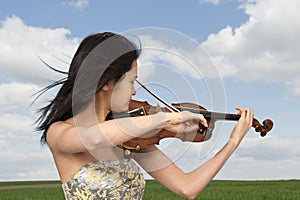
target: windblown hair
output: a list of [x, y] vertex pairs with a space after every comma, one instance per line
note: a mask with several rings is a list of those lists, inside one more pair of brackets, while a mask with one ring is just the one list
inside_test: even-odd
[[[42, 131], [41, 142], [43, 144], [47, 143], [46, 136], [48, 128], [54, 123], [58, 121], [64, 121], [76, 115], [88, 106], [93, 100], [95, 96], [104, 86], [110, 82], [115, 83], [123, 77], [125, 73], [131, 69], [132, 62], [138, 58], [140, 53], [140, 48], [121, 35], [109, 32], [90, 35], [81, 42], [73, 58], [66, 78], [62, 79], [51, 84], [40, 91], [38, 97], [50, 89], [59, 85], [62, 85], [54, 99], [47, 105], [38, 110], [42, 115], [36, 120], [38, 131]], [[46, 64], [49, 67], [57, 71], [57, 70]]]

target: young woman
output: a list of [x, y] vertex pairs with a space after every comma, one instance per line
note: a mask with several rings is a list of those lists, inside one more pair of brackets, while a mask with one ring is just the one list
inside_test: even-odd
[[123, 150], [117, 145], [137, 137], [148, 137], [163, 128], [170, 131], [188, 134], [198, 130], [198, 124], [193, 123], [194, 120], [200, 121], [206, 127], [207, 123], [202, 115], [188, 112], [174, 113], [159, 112], [151, 115], [136, 117], [128, 117], [110, 120], [105, 120], [109, 112], [126, 112], [131, 98], [135, 93], [134, 82], [137, 77], [139, 49], [124, 36], [108, 32], [87, 36], [79, 46], [71, 63], [67, 78], [54, 83], [46, 88], [45, 91], [57, 85], [62, 85], [55, 98], [45, 107], [41, 109], [42, 113], [38, 130], [43, 131], [41, 141], [48, 144], [52, 153], [59, 174], [66, 199], [142, 199], [145, 183], [142, 173], [134, 161], [138, 163], [156, 180], [172, 191], [188, 199], [194, 199], [212, 179], [222, 167], [240, 143], [252, 125], [253, 113], [250, 109], [237, 108], [241, 117], [233, 130], [227, 143], [213, 158], [189, 173], [185, 173], [179, 168], [165, 155], [153, 145], [148, 148], [141, 153], [133, 154], [131, 158], [125, 158]]

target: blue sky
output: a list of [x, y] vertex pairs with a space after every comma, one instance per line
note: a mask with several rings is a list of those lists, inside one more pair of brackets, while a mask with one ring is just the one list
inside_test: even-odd
[[[169, 102], [190, 101], [218, 111], [235, 112], [235, 106], [252, 107], [259, 121], [270, 117], [276, 125], [267, 138], [260, 138], [252, 129], [239, 148], [215, 179], [299, 179], [300, 154], [299, 141], [298, 114], [300, 110], [300, 46], [298, 38], [300, 32], [299, 13], [300, 3], [295, 0], [282, 1], [278, 0], [191, 0], [185, 1], [171, 0], [142, 2], [137, 0], [127, 1], [96, 1], [89, 0], [41, 1], [19, 1], [13, 0], [0, 3], [0, 86], [0, 146], [7, 151], [0, 152], [0, 181], [14, 180], [59, 179], [49, 150], [39, 145], [39, 133], [33, 131], [33, 123], [37, 117], [35, 111], [42, 101], [33, 106], [29, 106], [34, 92], [46, 86], [49, 80], [57, 80], [60, 76], [45, 68], [37, 58], [37, 54], [54, 66], [66, 70], [68, 66], [59, 61], [56, 57], [69, 61], [81, 39], [92, 33], [106, 31], [140, 34], [145, 46], [154, 47], [155, 51], [144, 51], [140, 60], [141, 68], [139, 72], [140, 79]], [[212, 156], [225, 142], [235, 122], [221, 123], [217, 122], [214, 138], [204, 144], [184, 144], [176, 140], [167, 140], [162, 142], [161, 148], [187, 172]], [[177, 57], [170, 56], [170, 52], [181, 55], [194, 64], [194, 68]], [[155, 102], [139, 89], [137, 98]], [[201, 58], [211, 60], [210, 68], [201, 65]], [[206, 58], [200, 57], [204, 51]], [[184, 151], [177, 155], [174, 151]], [[157, 49], [165, 49], [163, 53]], [[178, 86], [179, 79], [182, 84]], [[213, 68], [215, 73], [210, 73]]]

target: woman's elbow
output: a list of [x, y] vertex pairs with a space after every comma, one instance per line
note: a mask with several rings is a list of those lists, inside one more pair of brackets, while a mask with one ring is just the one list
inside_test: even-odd
[[192, 200], [196, 198], [201, 192], [202, 190], [199, 191], [199, 188], [197, 188], [193, 185], [189, 185], [185, 187], [182, 187], [182, 188], [179, 194], [183, 197], [187, 199]]
[[194, 199], [199, 195], [193, 192], [186, 191], [182, 191], [180, 195], [185, 198], [189, 200], [192, 200]]

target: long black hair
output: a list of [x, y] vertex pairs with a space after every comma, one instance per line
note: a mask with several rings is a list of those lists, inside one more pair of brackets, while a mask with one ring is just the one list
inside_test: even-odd
[[43, 132], [41, 139], [42, 144], [46, 143], [46, 136], [48, 128], [55, 122], [60, 121], [64, 121], [74, 116], [87, 107], [92, 101], [97, 93], [108, 83], [112, 81], [116, 83], [125, 73], [131, 69], [132, 62], [137, 59], [140, 53], [140, 47], [121, 35], [109, 32], [104, 32], [87, 36], [80, 44], [73, 58], [66, 78], [60, 80], [55, 82], [41, 90], [39, 96], [48, 90], [58, 85], [62, 85], [54, 99], [50, 101], [50, 103], [40, 109], [41, 115], [36, 122], [38, 124], [36, 129]]

